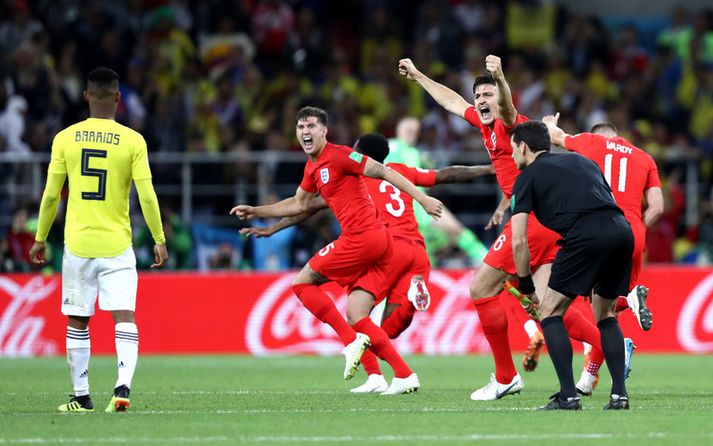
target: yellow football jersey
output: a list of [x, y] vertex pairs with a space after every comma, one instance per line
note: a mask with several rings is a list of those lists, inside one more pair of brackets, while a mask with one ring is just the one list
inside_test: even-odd
[[152, 178], [148, 162], [146, 141], [139, 133], [111, 119], [90, 118], [65, 129], [56, 135], [53, 142], [48, 174], [66, 174], [69, 182], [69, 195], [65, 225], [65, 244], [69, 252], [77, 256], [90, 258], [118, 256], [130, 246], [132, 241], [129, 214], [129, 197], [131, 181]]

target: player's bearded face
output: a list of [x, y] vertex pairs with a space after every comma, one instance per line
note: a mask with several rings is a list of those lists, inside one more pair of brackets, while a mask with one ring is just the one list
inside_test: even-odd
[[327, 127], [320, 123], [316, 117], [307, 117], [306, 119], [298, 121], [296, 128], [296, 136], [305, 153], [309, 155], [322, 149], [326, 143]]
[[498, 116], [497, 107], [497, 87], [491, 84], [481, 84], [476, 87], [474, 98], [474, 104], [479, 118], [484, 125], [491, 125]]

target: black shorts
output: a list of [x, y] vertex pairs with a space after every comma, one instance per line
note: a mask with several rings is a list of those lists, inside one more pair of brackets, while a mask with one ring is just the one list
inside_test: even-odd
[[561, 242], [561, 248], [558, 252], [552, 265], [549, 287], [571, 298], [581, 295], [588, 296], [593, 291], [604, 298], [613, 299], [628, 293], [634, 241], [630, 226], [623, 215], [613, 209], [586, 214], [577, 220]]

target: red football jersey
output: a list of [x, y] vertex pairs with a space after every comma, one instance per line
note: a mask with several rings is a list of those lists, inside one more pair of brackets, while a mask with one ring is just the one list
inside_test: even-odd
[[589, 133], [583, 133], [565, 138], [565, 147], [569, 150], [579, 153], [597, 163], [612, 189], [615, 200], [630, 221], [641, 221], [641, 205], [644, 192], [651, 187], [660, 187], [660, 183], [657, 166], [651, 156], [622, 137], [607, 138], [601, 135]]
[[336, 145], [328, 142], [314, 163], [310, 158], [306, 163], [303, 177], [300, 187], [307, 192], [320, 194], [336, 217], [344, 234], [356, 234], [383, 226], [375, 206], [369, 195], [362, 176], [366, 162], [367, 157], [354, 151], [349, 147]]
[[[423, 237], [418, 230], [418, 225], [414, 215], [413, 204], [413, 198], [390, 183], [384, 180], [365, 177], [365, 182], [370, 195], [374, 202], [384, 222], [393, 236], [423, 241]], [[420, 169], [397, 163], [390, 163], [386, 165], [402, 175], [412, 183], [417, 186], [430, 187], [436, 184], [436, 171]]]
[[464, 112], [464, 119], [474, 126], [479, 128], [481, 133], [484, 144], [487, 150], [493, 165], [498, 183], [506, 197], [510, 198], [515, 181], [520, 172], [512, 158], [512, 150], [509, 133], [518, 124], [528, 121], [528, 117], [518, 114], [514, 125], [510, 127], [505, 126], [500, 118], [495, 119], [492, 127], [483, 125], [478, 117], [475, 106], [471, 106]]

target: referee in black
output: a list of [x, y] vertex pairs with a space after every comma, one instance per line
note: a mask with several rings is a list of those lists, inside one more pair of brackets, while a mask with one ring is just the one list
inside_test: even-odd
[[594, 314], [599, 328], [604, 355], [612, 378], [611, 399], [604, 409], [629, 409], [629, 403], [624, 381], [624, 339], [614, 312], [616, 298], [628, 292], [633, 246], [633, 236], [630, 226], [614, 201], [611, 190], [597, 165], [593, 161], [574, 153], [555, 154], [549, 153], [551, 143], [546, 125], [536, 120], [519, 124], [510, 135], [515, 163], [522, 171], [516, 181], [511, 199], [512, 217], [512, 244], [521, 292], [530, 295], [537, 301], [529, 267], [530, 254], [527, 242], [528, 213], [533, 212], [541, 224], [563, 236], [561, 247], [554, 261], [546, 293], [539, 301], [542, 328], [549, 352], [560, 382], [560, 390], [542, 410], [578, 410], [582, 408], [575, 386], [572, 368], [572, 347], [562, 318], [571, 303], [578, 295], [591, 296]]

